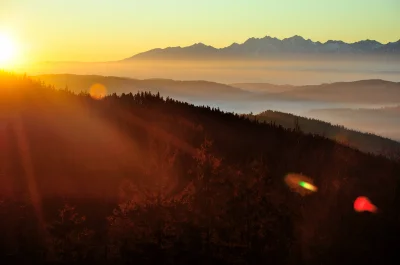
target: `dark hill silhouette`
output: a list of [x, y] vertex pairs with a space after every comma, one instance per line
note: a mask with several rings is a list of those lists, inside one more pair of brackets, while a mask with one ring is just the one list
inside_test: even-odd
[[[356, 264], [376, 264], [384, 258], [392, 261], [397, 255], [397, 236], [399, 232], [399, 186], [400, 164], [382, 157], [366, 154], [320, 136], [307, 135], [299, 131], [253, 121], [241, 116], [207, 107], [197, 107], [155, 94], [145, 93], [114, 95], [97, 100], [84, 93], [78, 95], [65, 90], [56, 90], [25, 77], [0, 73], [0, 97], [1, 125], [0, 138], [1, 192], [0, 247], [1, 261], [7, 264], [241, 264], [337, 264], [347, 259]], [[290, 172], [302, 173], [312, 179], [319, 188], [317, 192], [304, 197], [290, 191], [283, 179]], [[355, 198], [361, 195], [368, 196], [379, 208], [380, 213], [376, 215], [354, 213], [352, 206]]]
[[90, 75], [54, 74], [48, 75], [40, 75], [35, 77], [46, 83], [53, 85], [57, 88], [63, 88], [68, 87], [68, 89], [74, 92], [79, 93], [83, 91], [88, 92], [91, 86], [96, 83], [102, 84], [106, 87], [109, 94], [118, 93], [116, 94], [127, 93], [135, 93], [139, 91], [150, 91], [154, 93], [161, 92], [159, 93], [167, 94], [171, 97], [195, 97], [199, 99], [236, 99], [250, 96], [250, 93], [242, 89], [219, 83], [204, 81], [182, 81], [167, 79], [158, 79], [156, 78], [143, 80], [119, 77]]
[[124, 61], [149, 59], [154, 60], [176, 59], [183, 60], [206, 59], [245, 59], [259, 59], [287, 55], [291, 56], [306, 55], [315, 55], [319, 56], [323, 55], [334, 56], [342, 55], [346, 57], [354, 55], [368, 56], [375, 55], [400, 56], [400, 40], [383, 44], [373, 40], [362, 40], [352, 43], [348, 43], [338, 40], [329, 40], [324, 43], [316, 42], [309, 40], [297, 35], [292, 37], [283, 39], [282, 40], [268, 36], [261, 38], [250, 38], [241, 44], [235, 43], [229, 46], [222, 48], [216, 48], [200, 43], [185, 47], [168, 47], [164, 49], [159, 48], [140, 53], [124, 60]]
[[290, 129], [296, 129], [297, 125], [303, 132], [313, 134], [322, 135], [328, 138], [353, 147], [365, 152], [384, 154], [397, 157], [400, 152], [400, 142], [399, 142], [375, 135], [347, 129], [343, 126], [330, 124], [330, 123], [319, 120], [303, 117], [281, 112], [268, 110], [268, 111], [263, 112], [256, 115], [245, 115], [251, 119], [256, 119], [263, 122], [274, 123]]

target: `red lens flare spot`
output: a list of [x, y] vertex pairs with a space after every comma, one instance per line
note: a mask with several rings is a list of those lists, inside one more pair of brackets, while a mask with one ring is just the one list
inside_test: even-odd
[[375, 205], [373, 205], [367, 197], [363, 196], [359, 196], [354, 202], [354, 210], [358, 212], [362, 212], [366, 211], [374, 213], [377, 209]]

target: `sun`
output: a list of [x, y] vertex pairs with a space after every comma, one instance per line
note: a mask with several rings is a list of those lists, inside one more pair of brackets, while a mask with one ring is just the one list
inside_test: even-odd
[[12, 39], [5, 35], [0, 33], [0, 68], [2, 67], [6, 67], [10, 66], [13, 62], [16, 56], [16, 46]]

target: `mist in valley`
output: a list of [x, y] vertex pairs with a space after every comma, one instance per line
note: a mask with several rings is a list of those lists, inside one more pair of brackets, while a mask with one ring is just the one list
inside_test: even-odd
[[397, 106], [392, 106], [369, 108], [351, 108], [351, 106], [342, 108], [315, 109], [309, 111], [304, 115], [306, 116], [325, 121], [333, 123], [332, 122], [343, 125], [348, 128], [356, 129], [360, 131], [369, 132], [389, 138], [400, 142], [400, 104]]
[[[108, 88], [108, 92], [117, 94], [142, 91], [160, 92], [162, 96], [167, 96], [201, 106], [202, 105], [218, 108], [224, 111], [245, 114], [262, 112], [266, 110], [273, 110], [322, 120], [335, 124], [339, 124], [360, 131], [373, 133], [394, 139], [400, 140], [400, 122], [398, 117], [387, 118], [383, 112], [375, 111], [375, 109], [400, 105], [400, 86], [396, 83], [381, 84], [367, 83], [358, 85], [350, 83], [342, 84], [344, 82], [352, 82], [360, 80], [380, 80], [400, 83], [400, 65], [398, 60], [389, 58], [337, 59], [331, 58], [326, 60], [309, 58], [308, 60], [291, 60], [287, 59], [277, 60], [199, 60], [189, 61], [167, 60], [160, 61], [146, 60], [88, 63], [80, 62], [45, 62], [20, 67], [16, 72], [27, 73], [59, 88], [68, 88], [77, 91], [87, 91], [93, 83], [102, 83]], [[123, 77], [130, 78], [125, 80], [88, 78], [84, 82], [80, 75], [91, 75]], [[355, 109], [371, 110], [361, 118], [353, 113]], [[324, 84], [342, 82], [328, 89]], [[46, 74], [58, 75], [75, 74], [79, 76], [70, 75], [51, 77]], [[136, 80], [137, 84], [129, 83], [131, 78]], [[347, 109], [338, 113], [337, 109]]]
[[279, 60], [208, 60], [188, 61], [168, 60], [164, 61], [146, 60], [90, 63], [80, 62], [47, 62], [37, 63], [21, 66], [15, 71], [20, 72], [27, 72], [32, 75], [47, 74], [68, 74], [116, 76], [141, 79], [158, 78], [181, 80], [204, 80], [227, 84], [234, 83], [255, 83], [260, 82], [281, 85], [317, 85], [325, 83], [353, 81], [367, 79], [381, 79], [396, 82], [400, 82], [400, 68], [399, 59], [382, 58], [354, 59], [350, 58], [341, 60], [330, 58], [326, 60], [320, 59], [307, 59], [295, 60], [291, 59]]

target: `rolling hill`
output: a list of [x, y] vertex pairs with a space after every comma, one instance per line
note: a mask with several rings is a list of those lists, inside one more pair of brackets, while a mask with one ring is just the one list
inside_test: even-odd
[[[282, 100], [304, 100], [309, 101], [353, 103], [376, 104], [395, 104], [400, 103], [400, 83], [381, 80], [358, 80], [360, 81], [346, 82], [338, 82], [326, 84], [316, 85], [296, 86], [263, 84], [263, 83], [254, 84], [250, 83], [242, 84], [234, 84], [232, 85], [243, 89], [256, 90], [258, 92], [256, 96], [258, 98]], [[264, 96], [262, 91], [266, 91]]]
[[245, 90], [260, 94], [271, 93], [280, 93], [286, 91], [290, 91], [296, 88], [296, 86], [290, 85], [278, 85], [267, 83], [232, 83], [231, 86], [241, 88]]
[[396, 140], [400, 140], [400, 109], [399, 105], [394, 107], [375, 108], [367, 109], [360, 108], [358, 109], [341, 108], [335, 109], [317, 109], [309, 111], [307, 115], [320, 119], [329, 120], [336, 120], [346, 126], [351, 126], [359, 128], [362, 130], [371, 130], [373, 127], [379, 134]]
[[361, 81], [347, 82], [341, 82], [316, 86], [305, 86], [299, 87], [294, 90], [282, 92], [281, 96], [288, 97], [312, 99], [312, 100], [335, 101], [342, 101], [372, 103], [377, 103], [381, 102], [390, 103], [396, 103], [400, 101], [400, 83], [381, 80], [359, 80]]
[[160, 92], [171, 97], [180, 98], [196, 97], [198, 99], [232, 99], [245, 98], [251, 95], [251, 93], [242, 89], [219, 83], [204, 81], [180, 81], [168, 79], [147, 79], [143, 80], [119, 77], [115, 77], [91, 75], [54, 74], [50, 74], [48, 75], [40, 75], [33, 77], [51, 85], [52, 85], [59, 89], [63, 89], [67, 87], [70, 90], [78, 93], [81, 92], [88, 92], [92, 85], [98, 83], [103, 85], [106, 87], [109, 94], [135, 93], [139, 91], [150, 91], [154, 93]]
[[155, 93], [159, 92], [166, 95], [179, 98], [184, 97], [194, 97], [200, 99], [239, 100], [285, 100], [294, 101], [298, 100], [326, 102], [364, 103], [367, 104], [393, 104], [400, 103], [400, 83], [381, 80], [364, 80], [349, 82], [339, 82], [327, 84], [299, 86], [283, 85], [277, 85], [265, 83], [237, 83], [228, 85], [220, 83], [204, 81], [182, 81], [167, 79], [146, 79], [142, 80], [129, 78], [107, 76], [89, 75], [55, 74], [50, 74], [46, 75], [37, 75], [34, 78], [55, 86], [58, 90], [66, 87], [75, 92], [88, 91], [93, 84], [98, 83], [105, 85], [109, 94], [134, 93], [138, 91], [150, 91]]
[[251, 119], [255, 119], [262, 122], [273, 123], [289, 129], [296, 129], [296, 125], [302, 131], [306, 133], [313, 134], [322, 135], [328, 138], [349, 146], [353, 147], [365, 152], [369, 152], [377, 154], [383, 154], [398, 158], [400, 154], [400, 142], [392, 140], [372, 134], [359, 132], [354, 130], [347, 129], [343, 126], [330, 124], [330, 123], [319, 120], [303, 117], [296, 116], [291, 114], [270, 110], [254, 115], [245, 115]]

